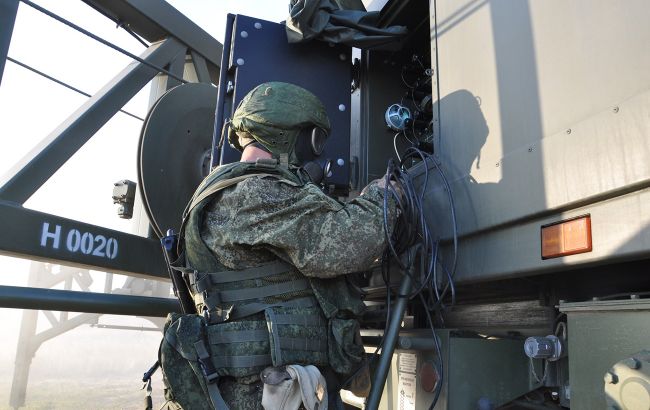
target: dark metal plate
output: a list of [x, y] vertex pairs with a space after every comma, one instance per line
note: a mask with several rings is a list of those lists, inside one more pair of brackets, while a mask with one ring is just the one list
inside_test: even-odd
[[174, 88], [164, 94], [152, 108], [146, 119], [142, 130], [138, 156], [139, 182], [145, 205], [155, 231], [159, 236], [170, 228], [179, 231], [183, 211], [195, 189], [208, 172], [214, 122], [214, 115], [218, 88], [207, 84], [189, 83]]
[[[292, 83], [304, 87], [319, 97], [324, 104], [331, 122], [331, 133], [319, 160], [323, 166], [328, 159], [332, 163], [331, 174], [325, 178], [325, 184], [337, 186], [337, 190], [347, 192], [350, 178], [350, 168], [349, 163], [350, 149], [351, 53], [351, 48], [343, 45], [331, 45], [318, 41], [302, 44], [288, 44], [283, 24], [256, 19], [238, 14], [234, 19], [232, 26], [227, 27], [226, 36], [233, 41], [226, 41], [224, 54], [228, 69], [219, 81], [223, 91], [222, 98], [218, 103], [218, 109], [222, 115], [222, 120], [215, 125], [215, 157], [220, 154], [222, 164], [238, 161], [241, 154], [230, 147], [226, 141], [223, 148], [223, 152], [219, 153], [217, 146], [221, 136], [223, 120], [232, 117], [232, 112], [239, 102], [248, 92], [261, 83], [269, 81], [280, 81]], [[220, 161], [212, 161], [215, 166]]]

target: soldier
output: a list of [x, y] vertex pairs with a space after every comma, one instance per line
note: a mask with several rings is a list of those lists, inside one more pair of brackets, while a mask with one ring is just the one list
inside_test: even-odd
[[[310, 409], [314, 402], [326, 409], [325, 391], [330, 390], [330, 402], [340, 406], [340, 382], [356, 372], [364, 362], [364, 351], [360, 338], [358, 317], [363, 313], [364, 304], [345, 279], [346, 274], [366, 270], [382, 255], [385, 245], [384, 222], [390, 229], [395, 221], [395, 201], [389, 197], [386, 221], [383, 210], [384, 181], [372, 181], [360, 196], [344, 204], [324, 194], [317, 184], [323, 172], [314, 160], [322, 152], [330, 127], [325, 108], [317, 97], [303, 88], [287, 83], [272, 82], [259, 85], [241, 101], [232, 119], [228, 136], [230, 143], [242, 152], [241, 162], [218, 167], [201, 183], [185, 213], [181, 234], [182, 264], [199, 315], [170, 315], [160, 353], [166, 386], [166, 397], [187, 409], [218, 408], [253, 409], [281, 407], [275, 401], [279, 390], [305, 396], [305, 388], [312, 402], [303, 404]], [[276, 388], [289, 381], [295, 382], [292, 388]]]

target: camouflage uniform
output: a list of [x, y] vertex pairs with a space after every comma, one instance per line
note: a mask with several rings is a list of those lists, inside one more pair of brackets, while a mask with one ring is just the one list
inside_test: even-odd
[[[354, 372], [363, 361], [364, 351], [360, 340], [358, 317], [363, 313], [364, 304], [345, 279], [344, 274], [366, 270], [380, 256], [385, 246], [384, 222], [391, 228], [395, 219], [394, 200], [383, 201], [383, 190], [374, 182], [360, 196], [346, 203], [328, 197], [315, 184], [305, 182], [302, 165], [306, 160], [296, 150], [296, 145], [307, 141], [301, 131], [314, 127], [310, 141], [314, 146], [314, 131], [328, 132], [330, 127], [325, 109], [317, 98], [307, 90], [287, 83], [266, 83], [257, 87], [242, 100], [232, 119], [229, 141], [238, 148], [257, 142], [272, 154], [273, 159], [260, 159], [254, 163], [234, 163], [217, 168], [199, 186], [186, 212], [181, 233], [181, 245], [185, 252], [178, 270], [184, 270], [198, 312], [204, 312], [204, 316], [171, 314], [168, 320], [160, 353], [167, 398], [192, 409], [211, 408], [210, 399], [217, 404], [220, 399], [213, 386], [218, 385], [223, 399], [232, 409], [261, 409], [262, 384], [259, 373], [266, 367], [298, 364], [319, 366], [324, 372], [344, 377]], [[383, 211], [384, 201], [388, 206], [386, 220]]]
[[[201, 238], [214, 253], [215, 258], [227, 268], [235, 270], [257, 266], [279, 258], [289, 262], [307, 277], [329, 280], [344, 274], [366, 270], [381, 254], [385, 247], [383, 208], [383, 190], [374, 183], [368, 186], [362, 195], [344, 204], [327, 196], [313, 184], [297, 187], [269, 178], [252, 177], [224, 190], [219, 197], [207, 206], [201, 229]], [[222, 394], [232, 409], [261, 409], [261, 382], [256, 374], [221, 386]], [[389, 200], [388, 224], [392, 227], [394, 220], [394, 202]], [[229, 394], [233, 391], [247, 394]], [[344, 291], [339, 297], [347, 295]]]

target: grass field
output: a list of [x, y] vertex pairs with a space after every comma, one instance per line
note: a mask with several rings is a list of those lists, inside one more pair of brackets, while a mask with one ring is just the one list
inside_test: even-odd
[[[95, 380], [91, 381], [69, 380], [47, 380], [43, 381], [30, 382], [27, 390], [26, 405], [20, 409], [36, 410], [81, 409], [85, 410], [124, 409], [144, 409], [144, 390], [139, 390], [142, 385], [138, 380], [111, 380], [101, 381]], [[12, 409], [9, 405], [9, 398], [11, 386], [10, 381], [0, 381], [0, 410], [7, 410]], [[160, 378], [154, 379], [153, 390], [154, 409], [158, 409], [163, 402], [162, 385]]]

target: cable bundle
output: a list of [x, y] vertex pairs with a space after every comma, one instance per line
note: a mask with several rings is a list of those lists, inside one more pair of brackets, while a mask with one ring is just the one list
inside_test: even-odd
[[[393, 159], [389, 160], [385, 179], [384, 204], [384, 230], [388, 245], [382, 259], [382, 276], [387, 287], [386, 305], [387, 309], [387, 324], [390, 317], [391, 294], [390, 281], [390, 264], [393, 260], [405, 275], [409, 275], [415, 285], [409, 295], [398, 295], [412, 299], [417, 296], [426, 312], [427, 321], [432, 331], [438, 356], [440, 380], [430, 410], [434, 407], [439, 397], [443, 384], [444, 371], [439, 343], [430, 314], [442, 311], [452, 306], [456, 300], [455, 288], [453, 280], [457, 262], [457, 230], [456, 217], [450, 185], [439, 163], [432, 155], [413, 146], [407, 148], [398, 166]], [[431, 165], [437, 170], [448, 196], [453, 232], [453, 256], [451, 266], [447, 267], [440, 256], [440, 240], [433, 237], [425, 219], [424, 204], [424, 197], [428, 184]], [[406, 168], [406, 164], [411, 164], [416, 161], [421, 161], [424, 165], [424, 180], [420, 191], [415, 188], [412, 176]], [[389, 196], [395, 199], [399, 218], [392, 233], [388, 224]], [[450, 304], [446, 304], [445, 299], [449, 293], [451, 299]], [[442, 280], [438, 277], [440, 269], [444, 274]]]

